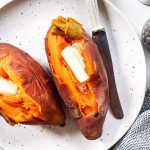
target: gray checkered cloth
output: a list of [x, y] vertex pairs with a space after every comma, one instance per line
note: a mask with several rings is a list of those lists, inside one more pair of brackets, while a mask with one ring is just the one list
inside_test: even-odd
[[150, 88], [149, 88], [146, 93], [143, 106], [141, 110], [140, 114], [134, 123], [124, 137], [112, 148], [110, 149], [115, 150], [150, 150]]

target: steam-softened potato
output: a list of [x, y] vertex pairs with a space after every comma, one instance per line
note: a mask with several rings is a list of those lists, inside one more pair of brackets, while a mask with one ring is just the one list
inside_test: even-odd
[[4, 43], [0, 43], [0, 112], [3, 117], [11, 124], [20, 123], [29, 123], [50, 124], [54, 124], [63, 125], [65, 121], [65, 117], [63, 112], [60, 107], [58, 102], [53, 88], [50, 79], [43, 68], [31, 57], [26, 53], [19, 49], [9, 44]]
[[52, 25], [49, 29], [46, 38], [45, 43], [46, 51], [50, 66], [54, 79], [57, 88], [71, 115], [76, 121], [80, 129], [84, 136], [88, 139], [95, 139], [101, 136], [103, 123], [108, 109], [108, 96], [109, 98], [108, 89], [108, 84], [106, 72], [102, 59], [99, 53], [96, 45], [88, 34], [83, 30], [82, 25], [75, 20], [71, 18], [64, 18], [60, 16], [52, 21]]

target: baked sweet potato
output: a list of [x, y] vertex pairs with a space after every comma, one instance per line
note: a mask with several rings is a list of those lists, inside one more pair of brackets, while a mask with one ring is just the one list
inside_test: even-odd
[[51, 81], [49, 77], [43, 68], [31, 57], [26, 53], [16, 47], [9, 44], [4, 43], [0, 43], [0, 112], [2, 115], [10, 124], [23, 123], [36, 124], [34, 123], [45, 124], [54, 124], [63, 125], [65, 121], [65, 116], [58, 102], [57, 103], [58, 99], [54, 93]]
[[[52, 24], [47, 33], [45, 41], [45, 46], [48, 59], [55, 83], [59, 92], [71, 115], [76, 121], [80, 129], [84, 136], [88, 139], [96, 139], [101, 136], [103, 123], [108, 109], [108, 96], [109, 98], [108, 89], [108, 82], [105, 68], [103, 62], [99, 53], [96, 45], [88, 34], [83, 30], [82, 25], [75, 20], [71, 18], [64, 18], [60, 16], [58, 18], [53, 20]], [[75, 70], [76, 65], [80, 66]], [[71, 51], [72, 54], [68, 55]]]

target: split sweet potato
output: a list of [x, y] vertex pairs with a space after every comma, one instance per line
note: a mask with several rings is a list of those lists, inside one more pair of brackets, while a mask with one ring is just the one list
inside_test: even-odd
[[[59, 16], [58, 19], [54, 19], [52, 22], [52, 26], [49, 29], [47, 33], [45, 43], [46, 51], [51, 70], [54, 78], [55, 83], [59, 92], [71, 115], [76, 121], [80, 129], [84, 136], [88, 139], [95, 139], [101, 136], [103, 123], [108, 109], [108, 96], [109, 98], [108, 89], [108, 82], [105, 67], [96, 45], [91, 38], [83, 29], [81, 24], [71, 18], [64, 18]], [[81, 82], [79, 81], [73, 72], [72, 68], [68, 64], [62, 55], [62, 51], [69, 46], [77, 45], [78, 44], [80, 48], [78, 50], [82, 56], [85, 67], [85, 71], [88, 76], [88, 80]]]
[[40, 64], [39, 64], [31, 57], [26, 53], [16, 47], [9, 44], [4, 43], [0, 43], [0, 82], [3, 83], [0, 87], [0, 112], [3, 117], [11, 124], [22, 123], [29, 123], [33, 124], [37, 123], [42, 124], [54, 124], [63, 125], [65, 121], [65, 116], [62, 110], [58, 101], [58, 97], [53, 93], [55, 93], [50, 78]]

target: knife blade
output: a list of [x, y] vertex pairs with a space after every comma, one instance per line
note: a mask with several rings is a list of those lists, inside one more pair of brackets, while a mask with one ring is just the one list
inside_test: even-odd
[[114, 116], [118, 119], [122, 119], [124, 115], [123, 112], [117, 90], [115, 78], [113, 66], [111, 55], [109, 47], [106, 33], [104, 28], [101, 24], [100, 22], [99, 11], [97, 0], [85, 0], [91, 20], [93, 30], [92, 31], [92, 38], [97, 45], [105, 66], [108, 78], [109, 90], [110, 107]]

